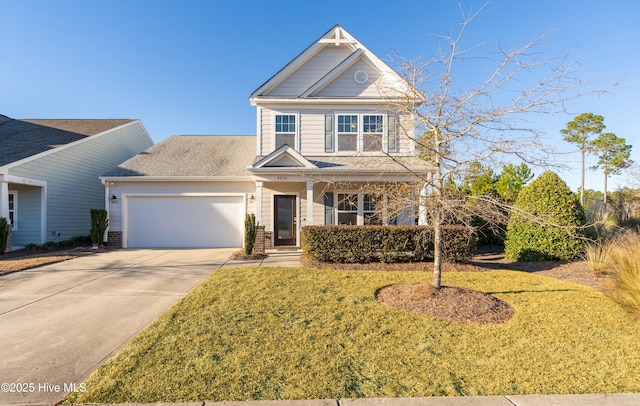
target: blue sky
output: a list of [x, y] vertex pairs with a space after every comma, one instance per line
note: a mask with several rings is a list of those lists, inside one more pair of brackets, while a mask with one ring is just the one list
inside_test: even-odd
[[[139, 118], [156, 143], [173, 134], [255, 134], [255, 110], [249, 104], [248, 95], [332, 26], [338, 23], [385, 61], [395, 52], [408, 59], [434, 56], [438, 46], [437, 35], [455, 30], [462, 20], [461, 11], [477, 10], [485, 1], [422, 0], [366, 1], [263, 1], [59, 0], [0, 0], [3, 18], [0, 27], [0, 113], [13, 118]], [[603, 115], [608, 129], [634, 146], [633, 159], [640, 163], [638, 126], [640, 79], [640, 2], [633, 0], [592, 1], [524, 0], [497, 0], [488, 5], [488, 13], [472, 24], [464, 39], [465, 44], [493, 54], [499, 44], [508, 47], [520, 46], [536, 36], [550, 31], [550, 42], [542, 49], [550, 58], [567, 54], [585, 67], [579, 74], [586, 79], [596, 79], [603, 85], [621, 82], [609, 94], [588, 96], [567, 106], [571, 115], [539, 116], [535, 124], [547, 133], [548, 142], [564, 152], [571, 149], [558, 132], [577, 114], [588, 111]], [[558, 172], [575, 191], [579, 186], [579, 154], [564, 155], [561, 160], [575, 169]], [[602, 189], [602, 172], [588, 172], [586, 188]], [[628, 176], [610, 179], [609, 190], [628, 184]], [[538, 175], [542, 168], [533, 168]]]

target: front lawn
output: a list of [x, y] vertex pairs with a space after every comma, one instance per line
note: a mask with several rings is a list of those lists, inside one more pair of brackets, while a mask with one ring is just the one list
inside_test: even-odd
[[386, 306], [375, 299], [376, 291], [391, 284], [431, 280], [428, 272], [379, 272], [278, 268], [219, 269], [91, 376], [86, 383], [87, 392], [70, 395], [64, 401], [73, 403], [176, 402], [184, 401], [424, 396], [640, 392], [640, 327], [599, 291], [579, 285], [515, 271], [467, 272], [446, 272], [442, 283], [466, 287], [490, 293], [512, 305], [516, 313], [507, 323], [482, 325], [451, 322]]

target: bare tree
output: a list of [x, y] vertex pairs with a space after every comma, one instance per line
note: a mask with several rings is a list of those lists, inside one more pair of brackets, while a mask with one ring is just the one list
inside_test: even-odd
[[[587, 84], [575, 76], [579, 66], [571, 63], [566, 57], [555, 59], [546, 58], [542, 48], [545, 44], [545, 36], [537, 37], [520, 47], [510, 50], [498, 45], [497, 52], [477, 58], [478, 47], [465, 47], [463, 37], [470, 24], [485, 12], [486, 4], [476, 12], [465, 15], [458, 31], [441, 37], [442, 45], [437, 55], [427, 62], [399, 59], [400, 71], [412, 86], [404, 99], [389, 106], [399, 114], [409, 114], [415, 118], [415, 136], [420, 156], [432, 166], [431, 176], [421, 177], [420, 204], [428, 213], [428, 222], [434, 229], [434, 260], [432, 285], [439, 289], [441, 285], [442, 259], [442, 227], [451, 217], [462, 221], [470, 216], [470, 208], [484, 214], [505, 212], [504, 202], [490, 197], [475, 197], [474, 205], [469, 205], [452, 186], [482, 164], [488, 167], [498, 167], [513, 157], [530, 164], [549, 166], [549, 150], [542, 140], [542, 133], [531, 120], [538, 114], [550, 114], [564, 111], [564, 102], [593, 91], [586, 88]], [[481, 62], [485, 69], [476, 85], [466, 86], [471, 80], [466, 73], [464, 80], [458, 78], [460, 65], [468, 62]], [[407, 202], [397, 197], [398, 207], [406, 207]]]

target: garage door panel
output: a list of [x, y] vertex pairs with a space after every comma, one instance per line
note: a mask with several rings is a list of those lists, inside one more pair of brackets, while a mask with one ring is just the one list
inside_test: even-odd
[[244, 204], [241, 196], [147, 196], [143, 197], [127, 197], [127, 247], [181, 248], [202, 247], [242, 247], [243, 233]]

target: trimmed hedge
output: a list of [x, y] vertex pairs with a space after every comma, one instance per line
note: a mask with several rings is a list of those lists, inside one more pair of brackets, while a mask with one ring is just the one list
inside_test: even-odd
[[[307, 226], [302, 228], [301, 239], [304, 255], [311, 259], [323, 262], [356, 263], [383, 262], [419, 262], [433, 260], [433, 228], [426, 226]], [[475, 229], [461, 226], [443, 226], [443, 260], [450, 262], [470, 262], [476, 248], [477, 238]]]

